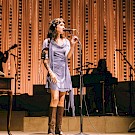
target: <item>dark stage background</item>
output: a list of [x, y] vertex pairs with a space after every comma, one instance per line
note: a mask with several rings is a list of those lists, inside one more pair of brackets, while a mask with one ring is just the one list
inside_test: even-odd
[[[110, 110], [104, 109], [108, 111], [105, 112], [105, 114], [101, 113], [96, 113], [95, 108], [94, 98], [94, 94], [92, 93], [87, 94], [83, 95], [83, 115], [102, 115], [115, 115], [126, 116], [130, 115], [135, 116], [135, 82], [132, 82], [132, 92], [131, 97], [130, 96], [129, 83], [128, 81], [126, 82], [119, 82], [115, 87], [115, 91], [116, 99], [117, 110], [115, 110], [116, 108], [111, 108], [110, 106]], [[27, 94], [17, 95], [16, 100], [16, 104], [14, 105], [15, 102], [13, 100], [13, 111], [26, 111], [29, 117], [30, 116], [47, 116], [48, 114], [50, 98], [50, 93], [46, 92], [49, 90], [47, 89], [45, 89], [44, 85], [34, 85], [33, 88], [33, 95], [31, 96]], [[8, 96], [5, 95], [0, 97], [0, 110], [7, 110], [8, 106], [7, 100], [8, 102]], [[75, 102], [75, 112], [76, 116], [79, 116], [80, 114], [80, 107], [79, 109], [80, 103], [80, 95], [76, 95], [74, 96]], [[69, 113], [67, 110], [69, 97], [67, 94], [66, 98], [65, 107], [65, 111], [64, 116], [72, 116], [72, 112], [71, 109]], [[92, 111], [88, 109], [91, 107], [93, 109]], [[91, 104], [91, 106], [89, 106], [88, 102], [92, 103]], [[130, 103], [130, 98], [131, 98], [131, 106]]]

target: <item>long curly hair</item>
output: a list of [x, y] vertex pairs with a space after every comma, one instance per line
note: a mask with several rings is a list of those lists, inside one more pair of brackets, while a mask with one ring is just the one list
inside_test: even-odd
[[[65, 23], [66, 22], [62, 19], [64, 18], [57, 18], [53, 19], [50, 23], [49, 30], [48, 31], [47, 38], [50, 38], [51, 41], [51, 39], [55, 40], [57, 38], [58, 34], [56, 29], [57, 25], [61, 23]], [[64, 38], [64, 35], [62, 34], [61, 33], [60, 38]]]

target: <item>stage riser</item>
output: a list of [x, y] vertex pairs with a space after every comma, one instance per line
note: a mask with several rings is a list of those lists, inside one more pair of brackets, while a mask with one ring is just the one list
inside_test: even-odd
[[[128, 132], [128, 128], [130, 124], [135, 118], [131, 117], [127, 117], [111, 116], [103, 116], [101, 117], [97, 116], [93, 116], [89, 117], [85, 116], [84, 118], [83, 116], [83, 132], [92, 132], [97, 133], [95, 132], [102, 133], [126, 133]], [[24, 120], [24, 132], [47, 132], [48, 122], [48, 118], [46, 117], [25, 117]], [[64, 132], [80, 131], [80, 117], [64, 117], [63, 119], [63, 123], [62, 128]]]
[[[135, 119], [135, 117], [125, 116], [93, 116], [87, 117], [89, 116], [83, 116], [83, 132], [90, 132], [97, 133], [95, 132], [102, 133], [127, 133], [130, 123], [134, 121]], [[12, 112], [11, 123], [11, 131], [15, 131], [34, 132], [47, 132], [48, 124], [48, 117], [28, 117], [28, 116], [27, 112], [21, 111], [14, 111]], [[80, 116], [72, 117], [63, 116], [63, 123], [62, 128], [64, 132], [80, 132]], [[6, 131], [7, 113], [6, 111], [0, 111], [0, 131]], [[135, 126], [135, 123], [132, 125]]]
[[[13, 131], [22, 131], [23, 130], [24, 118], [24, 117], [28, 115], [27, 112], [23, 111], [13, 111], [12, 113], [10, 125], [10, 129]], [[0, 111], [0, 131], [6, 131], [7, 129], [7, 111]]]

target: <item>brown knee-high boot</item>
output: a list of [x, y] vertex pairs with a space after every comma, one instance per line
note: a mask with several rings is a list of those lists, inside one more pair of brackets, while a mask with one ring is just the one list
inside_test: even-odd
[[62, 131], [61, 127], [62, 125], [62, 120], [64, 111], [64, 107], [59, 107], [58, 105], [57, 110], [56, 122], [55, 133], [56, 134], [62, 135], [63, 134]]
[[55, 134], [55, 131], [54, 133], [55, 130], [54, 131], [55, 128], [56, 116], [56, 112], [57, 108], [55, 107], [50, 107], [49, 112], [48, 125], [48, 134]]

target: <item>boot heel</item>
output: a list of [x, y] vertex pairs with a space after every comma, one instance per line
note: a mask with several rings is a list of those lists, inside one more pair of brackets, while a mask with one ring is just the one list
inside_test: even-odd
[[48, 133], [48, 135], [55, 135], [55, 133]]
[[64, 135], [62, 131], [55, 131], [55, 135]]

